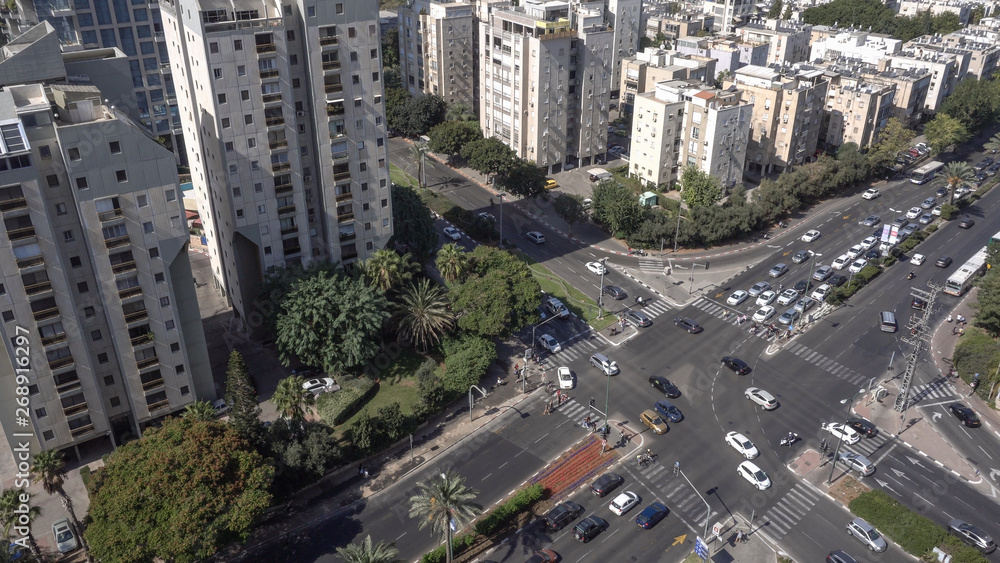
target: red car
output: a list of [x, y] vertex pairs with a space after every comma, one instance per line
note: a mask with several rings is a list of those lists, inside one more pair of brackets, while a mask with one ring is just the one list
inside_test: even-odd
[[538, 551], [525, 561], [525, 563], [553, 563], [559, 561], [560, 559], [559, 555], [554, 551], [546, 549], [543, 549]]

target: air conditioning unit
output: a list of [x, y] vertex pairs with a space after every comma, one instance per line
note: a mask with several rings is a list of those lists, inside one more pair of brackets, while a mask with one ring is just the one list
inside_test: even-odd
[[307, 175], [303, 178], [305, 182], [309, 182], [312, 180], [312, 176], [311, 175]]
[[296, 114], [297, 117], [303, 117], [305, 116], [305, 112], [303, 111], [297, 111]]

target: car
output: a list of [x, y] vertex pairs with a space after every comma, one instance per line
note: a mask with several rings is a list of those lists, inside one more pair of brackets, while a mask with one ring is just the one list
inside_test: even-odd
[[911, 309], [921, 310], [926, 309], [927, 305], [927, 301], [917, 297], [911, 299]]
[[797, 301], [795, 306], [795, 310], [803, 314], [816, 305], [816, 300], [809, 297], [803, 297]]
[[867, 419], [860, 417], [852, 417], [847, 420], [847, 425], [862, 435], [869, 438], [876, 436], [879, 433], [876, 425]]
[[975, 223], [974, 219], [969, 218], [965, 218], [958, 223], [958, 227], [962, 229], [970, 229]]
[[941, 256], [936, 260], [935, 265], [941, 268], [946, 268], [951, 265], [953, 261], [950, 256]]
[[624, 316], [632, 323], [639, 327], [649, 327], [652, 323], [652, 319], [647, 315], [641, 311], [637, 310], [631, 310], [631, 309], [624, 312]]
[[793, 289], [798, 292], [799, 296], [803, 294], [811, 289], [813, 285], [811, 280], [801, 280], [796, 282], [792, 288]]
[[813, 291], [810, 297], [815, 300], [819, 302], [824, 301], [827, 296], [832, 292], [832, 286], [829, 284], [823, 284]]
[[607, 269], [604, 264], [600, 262], [595, 261], [586, 263], [586, 268], [595, 274], [599, 275], [603, 275], [607, 273]]
[[938, 198], [946, 197], [948, 194], [948, 189], [944, 187], [941, 187], [937, 189], [935, 193]]
[[567, 163], [563, 165], [563, 169], [564, 171], [568, 171], [572, 170], [576, 168], [576, 165], [571, 163]]
[[863, 248], [867, 249], [871, 249], [876, 246], [879, 242], [879, 238], [875, 236], [869, 236], [863, 240], [860, 244]]
[[596, 479], [591, 486], [591, 492], [599, 497], [603, 497], [624, 483], [624, 478], [615, 473], [605, 473]]
[[778, 319], [778, 323], [785, 325], [791, 325], [800, 318], [801, 313], [797, 310], [794, 307], [785, 311]]
[[607, 376], [616, 375], [621, 372], [616, 362], [603, 353], [596, 353], [591, 356], [590, 361], [591, 365], [598, 368]]
[[948, 410], [963, 424], [967, 427], [973, 428], [977, 428], [981, 426], [981, 422], [976, 414], [968, 407], [960, 403], [954, 403], [948, 406]]
[[876, 467], [868, 458], [855, 452], [849, 451], [843, 451], [838, 456], [838, 463], [848, 468], [848, 470], [857, 470], [862, 477], [872, 475], [875, 471]]
[[562, 350], [560, 343], [556, 339], [550, 335], [544, 332], [538, 339], [539, 346], [540, 345], [551, 353], [556, 353]]
[[619, 516], [623, 515], [635, 506], [640, 502], [640, 497], [636, 494], [630, 491], [625, 491], [613, 499], [609, 506], [612, 513]]
[[982, 186], [988, 178], [988, 174], [984, 173], [979, 173], [974, 176], [972, 180], [969, 181], [970, 184], [976, 188], [978, 188]]
[[662, 417], [672, 423], [676, 423], [682, 421], [684, 417], [680, 410], [674, 405], [668, 401], [664, 400], [659, 400], [654, 403], [654, 410]]
[[842, 550], [835, 550], [828, 554], [826, 559], [826, 563], [858, 563], [857, 560]]
[[756, 305], [761, 306], [769, 305], [771, 303], [777, 298], [777, 293], [771, 289], [760, 294], [755, 301]]
[[763, 292], [771, 289], [771, 284], [765, 281], [760, 281], [755, 284], [748, 290], [748, 294], [752, 297], [756, 297]]
[[920, 228], [919, 224], [915, 223], [909, 223], [903, 227], [900, 231], [900, 236], [907, 237], [911, 235]]
[[767, 489], [771, 486], [771, 482], [766, 473], [751, 461], [745, 461], [740, 463], [737, 469], [737, 473], [759, 490], [763, 491]]
[[744, 375], [749, 374], [752, 370], [748, 364], [739, 358], [732, 356], [724, 356], [721, 360], [722, 365], [728, 368], [739, 375]]
[[914, 254], [911, 258], [909, 262], [913, 265], [920, 266], [925, 262], [926, 258], [923, 254]]
[[552, 508], [544, 517], [544, 521], [547, 528], [552, 531], [556, 531], [560, 530], [577, 518], [583, 513], [584, 509], [581, 505], [571, 501], [566, 501]]
[[810, 243], [816, 240], [821, 237], [821, 231], [813, 229], [815, 230], [809, 230], [799, 239], [803, 242]]
[[804, 262], [812, 256], [812, 252], [805, 250], [801, 250], [797, 252], [792, 256], [792, 262], [796, 264]]
[[875, 529], [862, 518], [856, 518], [847, 524], [847, 532], [856, 538], [864, 545], [874, 552], [884, 552], [887, 548], [887, 543]]
[[878, 248], [874, 248], [869, 250], [865, 253], [863, 257], [868, 261], [877, 260], [881, 257], [881, 252]]
[[850, 273], [857, 274], [867, 265], [868, 261], [862, 258], [858, 258], [860, 259], [855, 260], [848, 269]]
[[844, 254], [839, 256], [833, 261], [831, 267], [837, 270], [840, 270], [847, 266], [850, 263], [851, 259], [848, 255]]
[[757, 310], [754, 314], [752, 318], [755, 322], [761, 323], [765, 322], [771, 318], [775, 315], [775, 308], [772, 306], [763, 306]]
[[725, 438], [727, 443], [748, 460], [752, 460], [759, 456], [759, 451], [751, 441], [743, 435], [735, 431], [731, 431], [727, 433]]
[[894, 226], [898, 228], [902, 228], [906, 223], [906, 219], [901, 217], [897, 217], [891, 224], [891, 226]]
[[496, 220], [495, 216], [490, 213], [486, 212], [481, 212], [477, 214], [477, 218], [483, 219], [490, 222], [496, 222]]
[[986, 157], [974, 166], [975, 171], [981, 171], [987, 168], [994, 163], [994, 159], [990, 157]]
[[940, 216], [942, 212], [942, 205], [938, 205], [933, 208], [932, 207], [931, 214], [934, 216]]
[[746, 399], [750, 400], [760, 406], [765, 410], [774, 410], [778, 405], [776, 398], [768, 392], [762, 389], [755, 387], [750, 387], [746, 389], [745, 394]]
[[915, 148], [909, 148], [907, 152], [912, 156], [915, 158], [920, 156], [921, 154], [920, 150], [919, 150]]
[[606, 285], [603, 289], [603, 293], [610, 296], [616, 300], [623, 300], [627, 298], [628, 294], [621, 288], [617, 286], [611, 285]]
[[865, 247], [860, 244], [856, 244], [850, 248], [846, 254], [848, 258], [852, 260], [856, 259], [862, 255], [866, 249]]
[[848, 277], [844, 275], [840, 274], [836, 274], [827, 280], [827, 284], [833, 287], [839, 287], [848, 281]]
[[870, 200], [878, 198], [881, 195], [879, 190], [876, 188], [870, 188], [864, 192], [862, 196], [863, 199]]
[[328, 391], [335, 391], [340, 389], [333, 378], [326, 377], [307, 380], [302, 385], [302, 389], [314, 395], [319, 395]]
[[870, 215], [863, 220], [859, 223], [867, 227], [873, 227], [879, 224], [881, 220], [880, 216], [876, 215]]
[[77, 549], [78, 545], [77, 539], [69, 523], [68, 519], [60, 519], [52, 523], [52, 529], [58, 551], [61, 553], [67, 553]]
[[841, 423], [825, 423], [821, 425], [821, 429], [825, 430], [848, 445], [853, 445], [860, 441], [861, 435], [851, 427]]
[[778, 305], [788, 305], [795, 301], [799, 296], [799, 292], [793, 288], [790, 288], [783, 290], [778, 299]]
[[563, 318], [567, 318], [570, 316], [570, 312], [563, 302], [554, 296], [550, 296], [545, 301], [545, 306], [549, 313], [549, 314]]
[[973, 191], [968, 187], [963, 185], [956, 188], [954, 194], [955, 192], [955, 199], [960, 199], [971, 193]]
[[444, 235], [454, 241], [458, 241], [462, 238], [462, 234], [460, 230], [452, 226], [448, 226], [443, 229]]
[[823, 282], [833, 274], [833, 268], [827, 265], [822, 265], [817, 268], [813, 275], [813, 280], [820, 282]]
[[525, 561], [525, 563], [556, 563], [560, 558], [556, 552], [548, 549], [543, 549], [534, 553], [530, 558]]
[[659, 391], [669, 398], [675, 398], [680, 397], [681, 393], [679, 389], [666, 378], [659, 376], [650, 376], [648, 381], [649, 381], [651, 387]]
[[547, 178], [545, 181], [544, 185], [544, 189], [548, 190], [553, 189], [558, 187], [560, 185], [553, 179]]
[[605, 520], [595, 515], [591, 515], [581, 521], [573, 528], [573, 537], [582, 543], [586, 543], [598, 535], [602, 531], [609, 527], [609, 523]]
[[922, 212], [920, 207], [911, 207], [907, 212], [905, 216], [908, 219], [916, 219]]
[[562, 366], [557, 369], [557, 381], [558, 379], [560, 389], [573, 389], [574, 385], [574, 381], [572, 373], [569, 367]]
[[636, 524], [641, 528], [646, 529], [650, 529], [654, 526], [667, 515], [669, 511], [665, 505], [659, 502], [653, 502], [641, 511], [635, 520]]
[[952, 519], [948, 525], [949, 532], [957, 536], [966, 544], [986, 554], [991, 553], [996, 550], [997, 546], [993, 539], [985, 532], [977, 527], [960, 519]]
[[995, 176], [1000, 169], [1000, 162], [996, 162], [988, 167], [985, 171], [987, 172], [989, 176]]
[[934, 216], [930, 213], [926, 213], [926, 214], [921, 215], [918, 220], [918, 221], [921, 225], [925, 225], [930, 223], [934, 220]]
[[928, 210], [932, 208], [936, 205], [936, 197], [927, 197], [921, 204], [921, 208]]
[[649, 428], [656, 434], [663, 434], [667, 433], [669, 429], [667, 423], [653, 410], [648, 409], [640, 413], [640, 421]]
[[727, 304], [731, 306], [737, 306], [741, 304], [749, 298], [749, 293], [744, 290], [735, 290], [727, 299]]
[[788, 269], [787, 265], [783, 263], [778, 263], [770, 269], [769, 273], [769, 277], [775, 278], [779, 277], [784, 274], [787, 273]]
[[225, 414], [230, 410], [230, 406], [226, 402], [224, 398], [216, 399], [212, 404], [213, 410], [215, 416], [221, 416]]
[[545, 236], [541, 233], [537, 231], [529, 231], [524, 235], [535, 244], [542, 244], [546, 242]]
[[691, 334], [695, 334], [702, 333], [703, 329], [697, 322], [692, 319], [687, 317], [681, 318], [674, 318], [674, 324], [679, 327]]

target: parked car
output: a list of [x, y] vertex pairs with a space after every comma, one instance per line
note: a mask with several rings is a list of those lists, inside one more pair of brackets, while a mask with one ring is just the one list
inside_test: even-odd
[[216, 399], [212, 404], [213, 410], [215, 416], [221, 416], [225, 414], [230, 410], [230, 406], [226, 402], [224, 398]]
[[553, 189], [558, 187], [559, 185], [554, 179], [548, 178], [547, 178], [544, 185], [544, 189], [548, 190]]
[[666, 378], [659, 376], [649, 376], [649, 382], [651, 387], [659, 391], [669, 398], [676, 398], [681, 396], [680, 390]]
[[330, 392], [340, 390], [340, 386], [336, 384], [335, 379], [328, 377], [309, 379], [303, 383], [302, 388], [306, 391], [314, 395], [319, 395], [326, 392]]
[[56, 521], [52, 525], [52, 529], [58, 551], [61, 553], [68, 553], [78, 548], [78, 541], [69, 523], [68, 519], [61, 519]]
[[975, 526], [960, 519], [952, 519], [948, 525], [949, 532], [957, 536], [966, 544], [986, 554], [991, 553], [996, 550], [997, 546], [993, 539], [987, 533]]

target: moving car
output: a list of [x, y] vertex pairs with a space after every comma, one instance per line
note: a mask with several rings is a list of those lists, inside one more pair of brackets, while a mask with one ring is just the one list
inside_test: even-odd
[[797, 321], [801, 314], [797, 309], [793, 308], [787, 310], [778, 318], [778, 322], [783, 325], [789, 325]]
[[769, 274], [770, 277], [775, 278], [779, 277], [784, 274], [787, 273], [788, 269], [787, 265], [783, 263], [778, 263], [770, 269]]
[[582, 514], [585, 509], [580, 505], [571, 501], [566, 501], [552, 508], [544, 517], [544, 521], [547, 528], [552, 531], [557, 531], [563, 528]]
[[744, 375], [748, 374], [752, 371], [749, 365], [739, 358], [732, 356], [724, 356], [721, 360], [723, 366], [728, 368], [739, 375]]
[[925, 262], [926, 258], [923, 254], [915, 254], [911, 257], [910, 262], [913, 265], [920, 266]]
[[760, 294], [757, 298], [755, 302], [757, 306], [763, 306], [771, 304], [777, 297], [777, 293], [771, 289]]
[[649, 327], [652, 323], [651, 318], [641, 311], [637, 310], [627, 310], [624, 314], [627, 319], [639, 327]]
[[933, 208], [936, 204], [936, 197], [928, 197], [922, 202], [921, 207], [924, 209], [929, 209]]
[[603, 289], [603, 293], [610, 296], [616, 300], [622, 300], [627, 298], [627, 293], [621, 288], [617, 286], [611, 285], [606, 285]]
[[556, 339], [550, 335], [544, 332], [538, 339], [539, 346], [540, 345], [551, 353], [556, 353], [562, 350], [560, 343]]
[[953, 261], [950, 256], [943, 256], [936, 260], [935, 265], [941, 268], [946, 268], [951, 265]]
[[829, 553], [826, 559], [826, 563], [858, 563], [857, 560], [842, 550], [836, 550]]
[[811, 243], [820, 238], [821, 234], [820, 230], [810, 230], [803, 234], [800, 240], [803, 242]]
[[833, 287], [839, 287], [848, 281], [848, 277], [841, 274], [836, 274], [827, 280], [828, 284]]
[[727, 304], [731, 306], [737, 306], [741, 304], [749, 298], [749, 293], [744, 290], [735, 290], [727, 299]]
[[740, 463], [737, 469], [737, 473], [759, 490], [767, 490], [771, 485], [770, 480], [764, 471], [750, 461], [745, 461]]
[[846, 467], [850, 470], [857, 470], [861, 476], [868, 476], [874, 473], [876, 468], [874, 464], [864, 456], [851, 451], [844, 451], [839, 454], [838, 461], [841, 465]]
[[812, 277], [816, 281], [823, 282], [833, 274], [833, 270], [830, 266], [826, 265], [822, 265], [817, 268]]
[[804, 262], [809, 259], [812, 255], [811, 251], [804, 250], [800, 250], [793, 255], [792, 259], [793, 263], [798, 264]]
[[572, 389], [574, 385], [573, 375], [569, 367], [562, 366], [557, 369], [557, 381], [558, 379], [560, 389]]
[[443, 229], [443, 234], [455, 242], [461, 239], [462, 235], [460, 230], [452, 226], [448, 226]]
[[957, 536], [966, 544], [986, 554], [991, 553], [996, 550], [997, 546], [993, 539], [985, 532], [977, 527], [960, 519], [954, 519], [949, 522], [948, 526], [949, 532]]
[[878, 248], [874, 248], [867, 251], [863, 257], [870, 262], [874, 260], [877, 260], [882, 257], [881, 252]]
[[857, 244], [848, 249], [847, 255], [849, 259], [856, 259], [863, 254], [866, 248], [859, 244]]
[[640, 497], [636, 494], [630, 491], [625, 491], [613, 499], [609, 506], [612, 513], [619, 516], [623, 515], [635, 506], [640, 502]]
[[879, 224], [881, 220], [880, 216], [876, 215], [870, 215], [860, 222], [861, 224], [868, 227], [873, 227]]
[[551, 296], [545, 300], [545, 306], [550, 314], [563, 318], [567, 318], [571, 315], [568, 309], [558, 298]]
[[765, 281], [760, 281], [755, 284], [748, 290], [748, 294], [752, 297], [756, 297], [763, 292], [771, 289], [771, 284]]
[[52, 529], [58, 551], [61, 553], [68, 553], [78, 548], [78, 541], [70, 526], [68, 519], [61, 519], [56, 521], [52, 525]]
[[851, 427], [841, 423], [826, 423], [821, 425], [821, 429], [825, 430], [832, 434], [835, 437], [849, 445], [855, 444], [861, 440], [861, 435]]
[[841, 270], [848, 265], [851, 259], [847, 254], [843, 254], [836, 258], [832, 263], [832, 267], [837, 270]]
[[879, 433], [876, 425], [867, 419], [859, 417], [852, 417], [847, 420], [847, 425], [862, 435], [869, 438], [876, 436]]
[[665, 434], [669, 429], [666, 423], [655, 411], [647, 409], [640, 413], [640, 421], [649, 428], [656, 434]]
[[545, 236], [541, 233], [537, 231], [530, 231], [525, 234], [526, 238], [527, 238], [536, 244], [541, 244], [546, 241]]
[[832, 286], [829, 284], [823, 284], [813, 291], [811, 298], [819, 302], [823, 302], [828, 295], [829, 295], [832, 290]]
[[879, 238], [874, 236], [870, 236], [861, 241], [860, 245], [866, 249], [871, 249], [878, 244]]
[[641, 528], [646, 529], [650, 529], [667, 515], [669, 511], [664, 504], [658, 502], [654, 502], [642, 510], [635, 520], [636, 524]]
[[624, 478], [615, 473], [605, 473], [595, 480], [591, 487], [591, 492], [599, 497], [603, 497], [624, 483]]
[[600, 262], [595, 261], [586, 263], [586, 268], [593, 273], [598, 275], [602, 275], [607, 273], [607, 268]]
[[962, 229], [970, 229], [975, 223], [974, 219], [969, 218], [965, 218], [958, 223], [958, 227]]
[[765, 410], [774, 410], [778, 405], [776, 398], [768, 392], [762, 389], [755, 387], [748, 387], [745, 392], [745, 397], [749, 400], [760, 406]]
[[884, 552], [887, 548], [887, 543], [881, 536], [878, 531], [864, 520], [860, 518], [856, 518], [847, 524], [847, 532], [856, 538], [864, 545], [874, 552]]
[[816, 303], [816, 301], [809, 297], [803, 297], [797, 301], [795, 306], [795, 310], [803, 314], [813, 307]]
[[654, 405], [655, 411], [662, 417], [670, 422], [675, 423], [682, 421], [684, 417], [680, 410], [670, 402], [665, 400], [658, 400]]
[[667, 379], [661, 376], [651, 376], [649, 379], [650, 386], [659, 391], [669, 398], [675, 398], [680, 397], [681, 393], [678, 388]]
[[328, 391], [335, 391], [341, 389], [336, 384], [334, 379], [329, 377], [309, 379], [303, 383], [302, 388], [306, 391], [316, 396]]
[[870, 188], [864, 192], [862, 196], [863, 199], [870, 200], [874, 199], [880, 196], [880, 191], [876, 188]]
[[799, 291], [793, 288], [788, 288], [783, 291], [780, 295], [778, 299], [778, 305], [788, 305], [795, 301], [799, 296]]
[[973, 410], [961, 403], [954, 403], [949, 405], [948, 410], [963, 424], [967, 427], [973, 428], [977, 428], [981, 426], [981, 422]]
[[701, 333], [703, 329], [697, 322], [692, 319], [687, 317], [681, 318], [674, 318], [674, 324], [679, 327], [685, 330], [691, 334], [696, 334]]
[[907, 237], [911, 235], [921, 227], [916, 223], [909, 223], [899, 230], [901, 237]]
[[553, 189], [558, 187], [559, 185], [554, 179], [548, 178], [547, 178], [544, 185], [544, 189], [548, 190]]
[[534, 553], [530, 558], [525, 561], [525, 563], [554, 563], [560, 560], [558, 553], [548, 549], [543, 549]]
[[757, 310], [754, 314], [752, 318], [755, 322], [761, 323], [765, 322], [775, 315], [775, 308], [772, 306], [763, 306]]
[[606, 354], [598, 352], [592, 355], [590, 359], [590, 364], [602, 371], [605, 375], [610, 376], [618, 374], [620, 370], [616, 362], [609, 358]]
[[934, 216], [930, 213], [926, 213], [926, 214], [921, 215], [918, 221], [921, 225], [926, 225], [930, 223], [934, 220]]
[[603, 519], [592, 514], [580, 522], [574, 527], [573, 532], [574, 537], [582, 543], [586, 543], [598, 535], [602, 531], [608, 528], [609, 523]]
[[855, 260], [848, 269], [850, 273], [856, 274], [860, 272], [868, 263], [866, 259], [860, 258]]
[[743, 435], [735, 431], [732, 431], [726, 434], [726, 442], [749, 461], [759, 456], [759, 451], [751, 441]]

